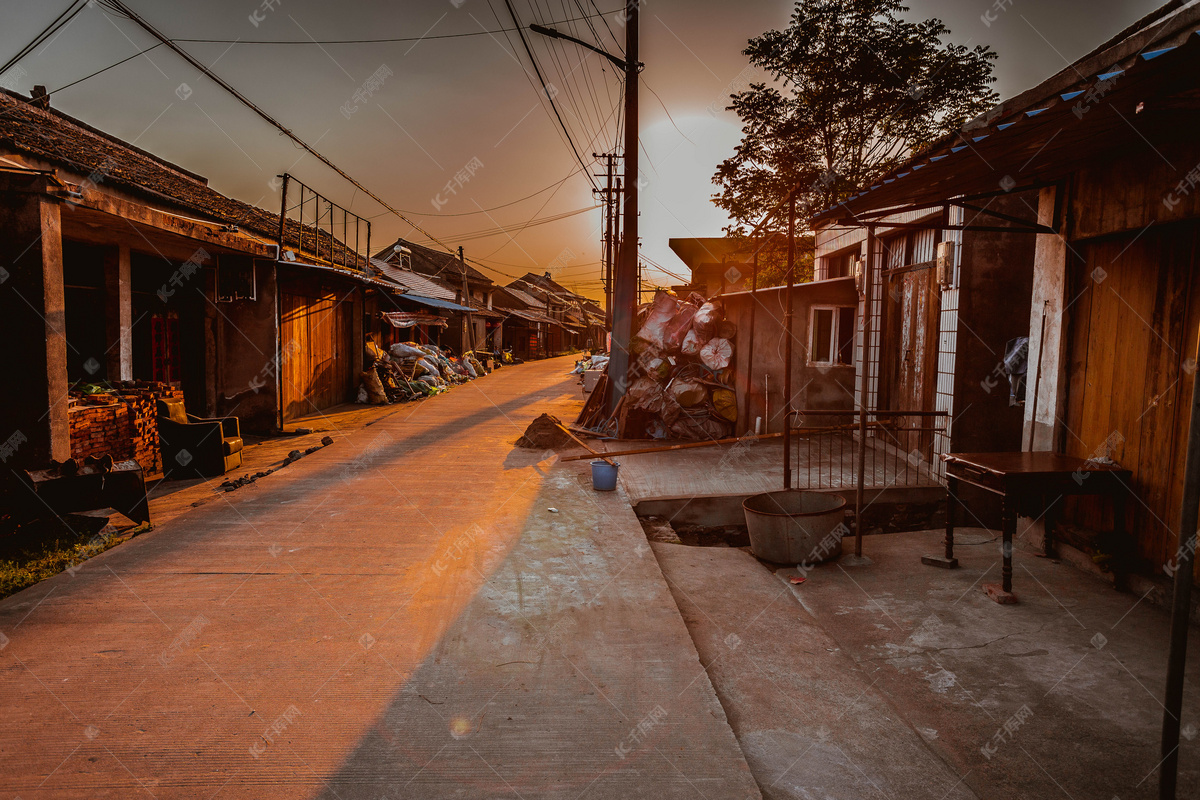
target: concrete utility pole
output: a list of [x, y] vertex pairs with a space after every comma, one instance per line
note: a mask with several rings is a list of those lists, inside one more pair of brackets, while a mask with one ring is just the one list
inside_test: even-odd
[[[474, 350], [474, 336], [473, 317], [471, 312], [466, 312], [464, 319], [465, 323], [464, 333], [462, 343], [462, 351], [466, 351], [467, 349]], [[467, 268], [465, 260], [463, 246], [458, 246], [458, 256], [462, 269], [462, 289], [463, 305], [467, 307], [471, 307], [467, 276]]]
[[604, 261], [605, 322], [607, 329], [611, 330], [612, 324], [612, 291], [613, 269], [615, 249], [615, 210], [617, 206], [615, 200], [613, 182], [613, 170], [615, 154], [611, 153], [600, 155], [593, 153], [593, 157], [598, 159], [603, 158], [606, 163], [606, 183], [603, 192], [605, 200], [605, 208], [603, 225]]
[[629, 352], [633, 319], [638, 297], [637, 251], [638, 235], [638, 105], [639, 72], [642, 66], [638, 59], [639, 23], [639, 8], [642, 0], [626, 0], [625, 14], [626, 34], [625, 59], [612, 55], [594, 45], [544, 26], [533, 24], [528, 27], [535, 33], [574, 42], [603, 56], [625, 71], [625, 112], [623, 233], [613, 277], [612, 300], [612, 345], [608, 370], [612, 391], [609, 409], [614, 409], [626, 390], [628, 382]]
[[613, 387], [610, 410], [614, 410], [628, 388], [629, 356], [633, 320], [637, 303], [638, 231], [638, 166], [639, 12], [640, 0], [627, 0], [626, 8], [625, 87], [624, 199], [623, 218], [623, 235], [618, 264], [614, 277], [614, 311], [611, 359], [609, 365], [610, 382]]

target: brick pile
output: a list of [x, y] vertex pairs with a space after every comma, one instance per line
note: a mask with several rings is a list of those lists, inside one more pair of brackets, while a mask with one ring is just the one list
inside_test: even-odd
[[119, 389], [114, 402], [108, 405], [87, 405], [78, 402], [69, 409], [69, 427], [72, 457], [79, 460], [89, 455], [99, 457], [109, 453], [117, 461], [131, 459], [137, 460], [147, 475], [160, 473], [162, 467], [158, 433], [156, 402], [159, 397], [182, 399], [182, 391], [158, 384]]

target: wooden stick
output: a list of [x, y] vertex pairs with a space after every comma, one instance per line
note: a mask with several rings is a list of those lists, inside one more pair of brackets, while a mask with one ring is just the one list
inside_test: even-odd
[[[653, 453], [733, 443], [741, 441], [756, 441], [783, 437], [783, 432], [778, 432], [751, 436], [726, 438], [725, 439], [686, 443], [633, 450], [607, 452], [607, 456], [620, 456], [647, 453]], [[858, 429], [857, 423], [841, 426], [833, 426], [821, 428], [799, 429], [793, 429], [794, 435], [807, 435], [817, 433], [825, 433]], [[580, 460], [588, 456], [566, 456], [560, 460], [564, 461]], [[880, 423], [870, 423], [868, 427], [878, 427]]]
[[[569, 436], [574, 441], [586, 450], [592, 456], [600, 458], [612, 466], [616, 466], [616, 463], [610, 458], [594, 450], [590, 447], [567, 428], [561, 424], [556, 423], [558, 428]], [[589, 457], [587, 456], [575, 456], [562, 459], [563, 460], [577, 460]]]
[[[606, 456], [619, 456], [643, 453], [652, 453], [732, 443], [739, 441], [758, 440], [782, 437], [783, 433], [771, 433], [748, 437], [737, 437], [708, 441], [687, 443], [635, 450], [609, 452]], [[568, 456], [561, 459], [563, 461], [581, 460], [587, 456]]]

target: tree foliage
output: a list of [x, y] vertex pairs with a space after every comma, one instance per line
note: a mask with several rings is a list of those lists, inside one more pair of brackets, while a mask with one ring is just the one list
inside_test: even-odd
[[[913, 23], [900, 17], [909, 9], [896, 0], [798, 0], [787, 30], [771, 30], [749, 41], [744, 55], [773, 79], [732, 95], [730, 107], [743, 121], [743, 138], [732, 157], [722, 162], [712, 180], [721, 191], [712, 198], [735, 222], [726, 229], [731, 235], [745, 235], [762, 216], [782, 203], [790, 190], [797, 188], [797, 213], [801, 221], [867, 186], [914, 151], [955, 130], [999, 101], [991, 87], [994, 52], [985, 46], [968, 47], [942, 41], [951, 32], [937, 18]], [[776, 219], [769, 230], [779, 232], [783, 223]]]

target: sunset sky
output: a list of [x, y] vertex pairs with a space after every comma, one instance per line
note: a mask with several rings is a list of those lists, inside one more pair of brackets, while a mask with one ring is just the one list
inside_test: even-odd
[[[305, 140], [436, 237], [491, 265], [498, 281], [553, 265], [560, 283], [599, 297], [599, 210], [537, 223], [595, 205], [589, 183], [542, 97], [503, 0], [427, 0], [405, 3], [221, 0], [171, 7], [140, 0], [128, 4], [171, 38], [219, 40], [183, 43], [186, 49]], [[647, 257], [682, 276], [687, 271], [667, 247], [668, 237], [720, 235], [726, 217], [710, 202], [714, 166], [731, 153], [741, 134], [737, 116], [723, 109], [727, 95], [748, 77], [742, 49], [749, 37], [786, 24], [792, 5], [781, 0], [646, 0], [642, 24], [642, 249]], [[284, 170], [372, 221], [375, 249], [399, 237], [428, 241], [294, 145], [163, 46], [53, 95], [52, 106], [209, 178], [214, 189], [273, 210], [280, 201], [270, 179]], [[1085, 14], [1065, 2], [912, 0], [910, 15], [945, 19], [958, 43], [990, 45], [999, 52], [996, 89], [1005, 98], [1034, 85], [1157, 6], [1159, 0], [1095, 0]], [[152, 37], [98, 2], [82, 10], [59, 35], [0, 78], [0, 83], [25, 94], [36, 83], [54, 91], [151, 46]], [[603, 58], [568, 43], [528, 37], [583, 159], [616, 147], [621, 83]], [[613, 0], [589, 2], [511, 0], [521, 23], [545, 22], [613, 51], [624, 37]], [[66, 7], [66, 0], [9, 0], [0, 41], [6, 61]], [[364, 103], [354, 98], [373, 74], [379, 86]], [[383, 43], [324, 43], [379, 38], [407, 39]], [[672, 284], [673, 277], [651, 269], [649, 280]], [[475, 164], [467, 181], [454, 183], [466, 165]], [[260, 44], [264, 40], [307, 43]]]

